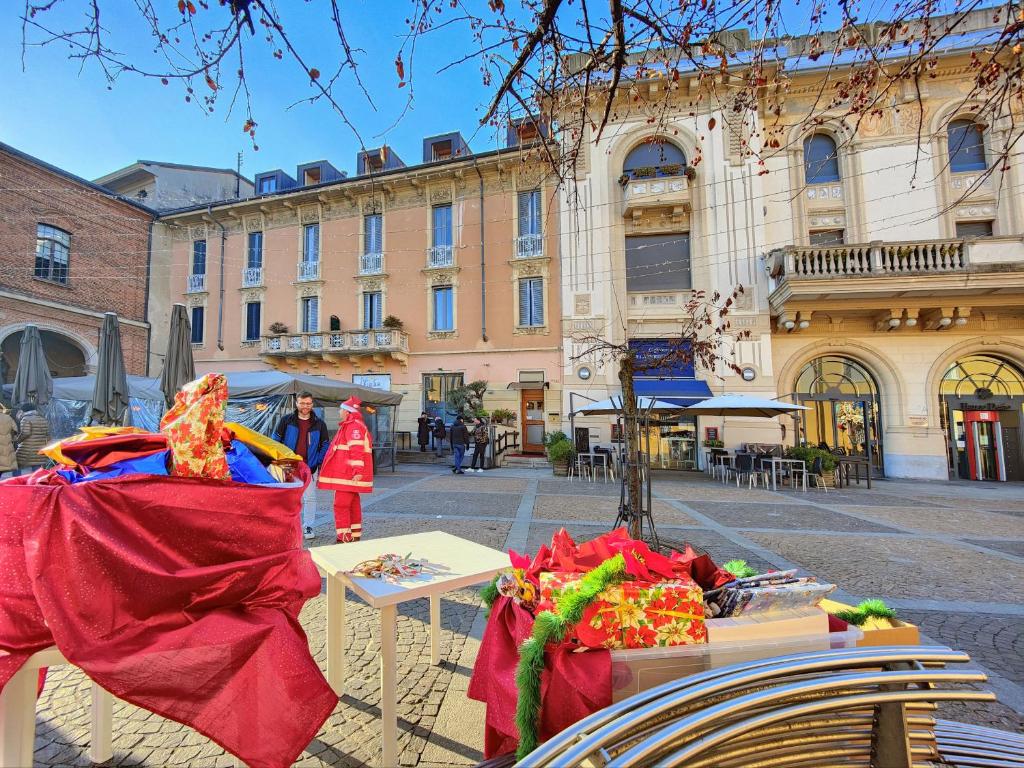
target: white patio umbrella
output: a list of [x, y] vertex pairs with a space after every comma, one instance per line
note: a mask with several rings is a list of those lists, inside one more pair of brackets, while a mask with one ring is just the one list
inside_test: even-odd
[[[571, 416], [618, 415], [622, 413], [623, 400], [622, 396], [616, 396], [600, 401], [591, 403], [573, 412]], [[683, 406], [656, 400], [650, 397], [638, 396], [636, 400], [636, 408], [639, 413], [656, 413], [679, 412]]]
[[809, 410], [806, 406], [767, 399], [734, 394], [726, 394], [713, 397], [685, 408], [684, 413], [696, 416], [740, 416], [769, 418], [799, 411]]

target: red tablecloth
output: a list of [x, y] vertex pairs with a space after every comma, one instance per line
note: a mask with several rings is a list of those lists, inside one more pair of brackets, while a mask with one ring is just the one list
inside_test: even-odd
[[68, 660], [117, 697], [197, 729], [252, 766], [287, 766], [300, 754], [338, 703], [311, 654], [297, 615], [306, 601], [320, 593], [321, 579], [308, 553], [301, 549], [298, 519], [302, 488], [263, 487], [222, 481], [137, 475], [73, 485], [36, 485], [40, 474], [0, 482], [0, 652], [0, 688], [32, 653], [55, 644]]

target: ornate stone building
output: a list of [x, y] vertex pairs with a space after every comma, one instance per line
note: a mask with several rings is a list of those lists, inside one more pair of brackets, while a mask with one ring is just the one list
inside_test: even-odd
[[[779, 135], [779, 149], [762, 146], [771, 124], [766, 100], [755, 113], [734, 112], [708, 88], [683, 74], [664, 98], [664, 78], [638, 82], [630, 97], [676, 105], [656, 130], [643, 112], [624, 102], [610, 126], [579, 163], [575, 193], [582, 206], [563, 198], [561, 236], [565, 346], [563, 360], [564, 412], [619, 392], [614, 364], [580, 357], [580, 335], [595, 334], [645, 347], [679, 337], [683, 308], [693, 291], [745, 291], [731, 318], [733, 331], [749, 330], [748, 340], [727, 339], [724, 354], [743, 371], [676, 369], [638, 379], [638, 392], [687, 403], [710, 393], [741, 393], [800, 402], [810, 408], [801, 420], [709, 419], [654, 434], [655, 459], [665, 466], [688, 466], [701, 461], [703, 440], [720, 437], [730, 449], [749, 442], [793, 445], [795, 441], [872, 458], [875, 472], [894, 477], [1024, 479], [1024, 453], [1020, 444], [1024, 398], [1024, 168], [1019, 151], [1005, 164], [993, 162], [1011, 127], [1007, 117], [990, 120], [965, 98], [971, 53], [996, 34], [1002, 23], [991, 9], [972, 13], [946, 43], [919, 101], [911, 86], [879, 114], [858, 122], [838, 111], [822, 113], [820, 125]], [[828, 71], [802, 56], [809, 40], [787, 40], [789, 80], [783, 122], [797, 126], [816, 104]], [[591, 439], [608, 440], [613, 426], [604, 417], [576, 421], [591, 428]]]

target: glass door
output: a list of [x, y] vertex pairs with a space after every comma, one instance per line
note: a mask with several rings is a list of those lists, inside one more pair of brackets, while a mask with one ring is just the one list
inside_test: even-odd
[[524, 430], [523, 441], [523, 450], [527, 453], [543, 453], [545, 432], [544, 419], [544, 390], [522, 390], [521, 397], [521, 421]]

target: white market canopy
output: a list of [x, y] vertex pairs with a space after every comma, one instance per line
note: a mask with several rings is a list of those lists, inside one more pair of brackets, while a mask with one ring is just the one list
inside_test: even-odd
[[[616, 396], [611, 398], [589, 404], [574, 411], [571, 415], [575, 416], [622, 415], [623, 396]], [[636, 405], [638, 413], [661, 413], [678, 412], [682, 410], [682, 406], [653, 399], [653, 398], [640, 396], [636, 398]]]
[[780, 415], [801, 411], [808, 410], [805, 406], [777, 401], [768, 399], [734, 394], [719, 395], [685, 408], [684, 413], [696, 416], [739, 416], [771, 418]]

